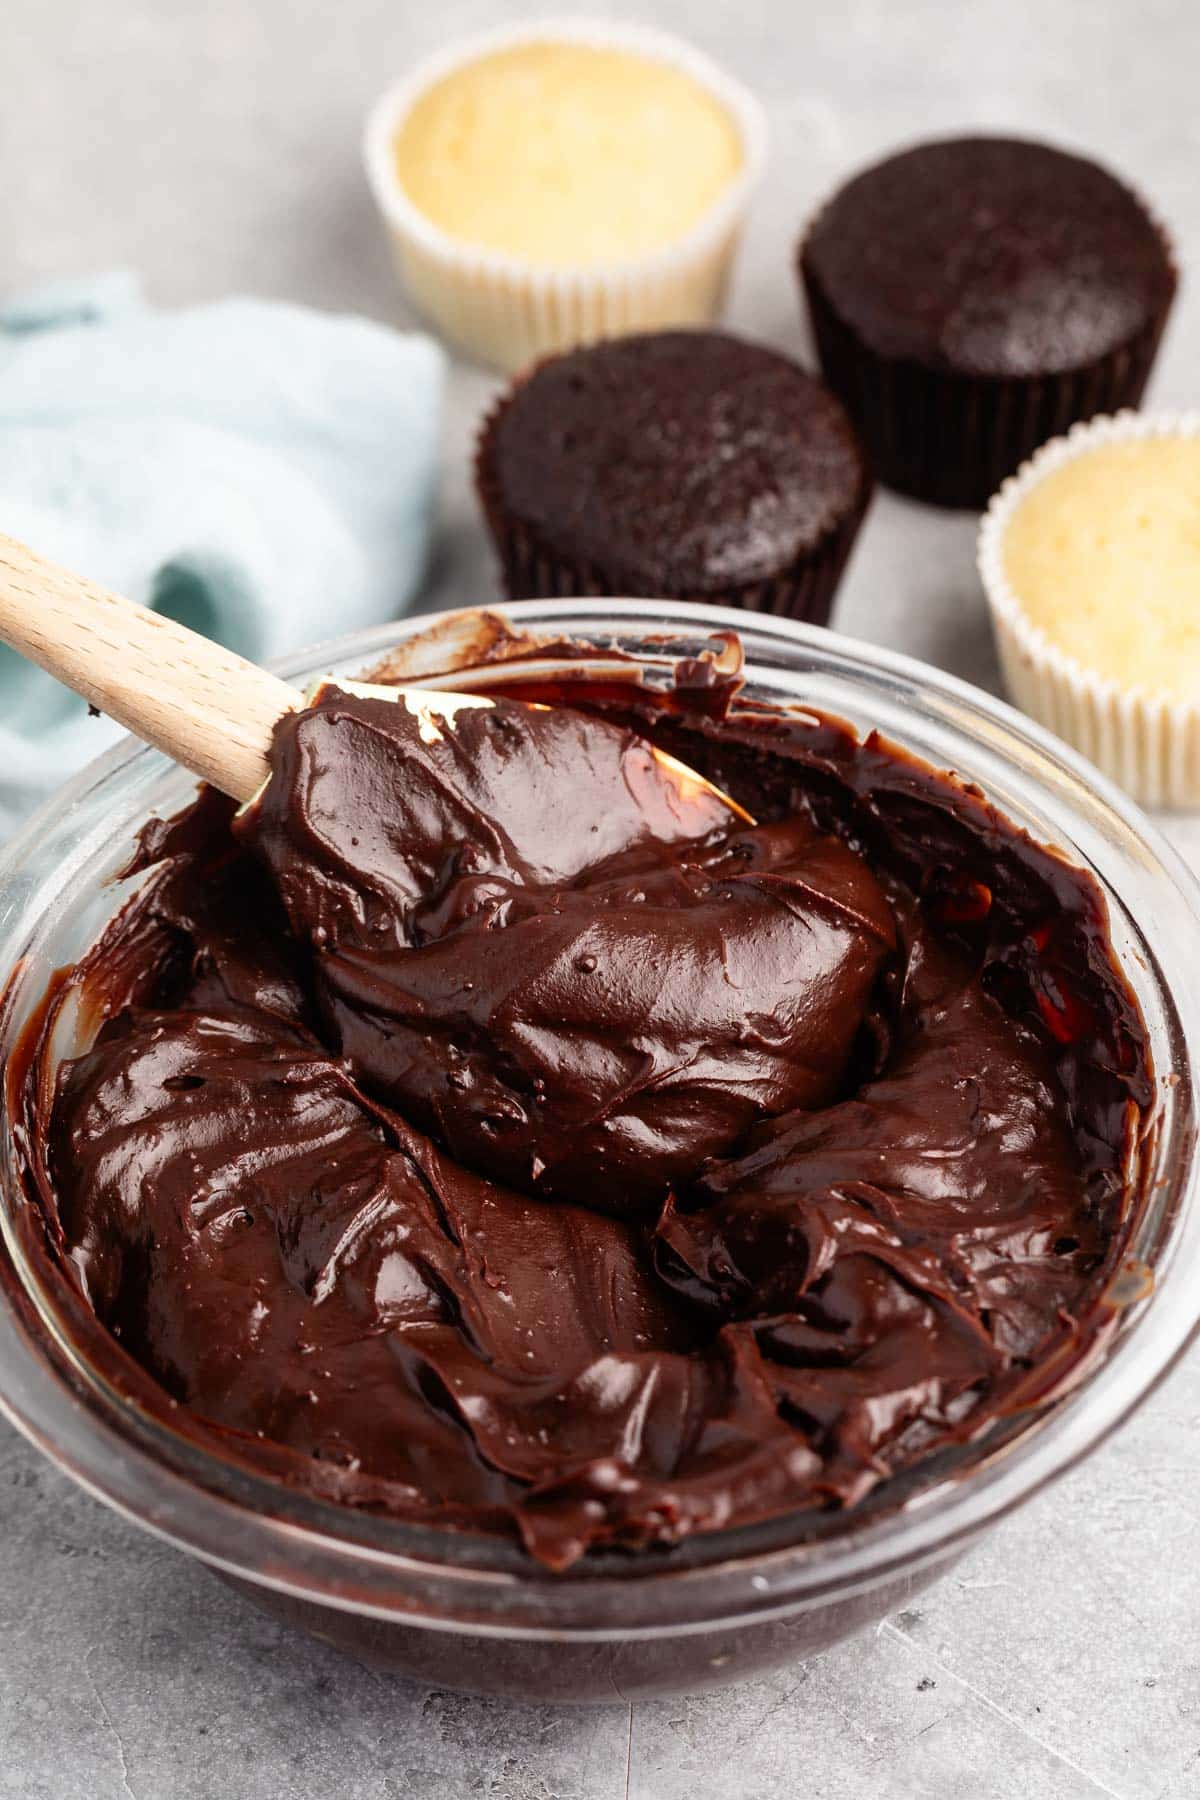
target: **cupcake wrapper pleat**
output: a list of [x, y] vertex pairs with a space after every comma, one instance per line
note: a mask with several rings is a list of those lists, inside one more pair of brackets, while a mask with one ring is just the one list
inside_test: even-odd
[[703, 325], [720, 315], [741, 221], [716, 241], [680, 254], [670, 268], [634, 269], [618, 274], [521, 281], [500, 276], [486, 267], [435, 253], [393, 227], [393, 251], [402, 282], [421, 314], [436, 324], [448, 341], [478, 362], [511, 372], [548, 353], [640, 330]]

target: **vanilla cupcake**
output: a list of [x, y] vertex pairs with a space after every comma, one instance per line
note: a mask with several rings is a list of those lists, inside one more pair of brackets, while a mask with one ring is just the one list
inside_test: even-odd
[[598, 338], [657, 326], [707, 322], [719, 308], [746, 206], [764, 159], [765, 129], [761, 110], [746, 91], [688, 45], [648, 29], [573, 21], [533, 24], [473, 40], [424, 64], [381, 99], [371, 114], [364, 143], [367, 169], [408, 294], [450, 340], [481, 361], [512, 370], [541, 354]]
[[980, 530], [979, 561], [1007, 685], [1018, 704], [1085, 754], [1146, 806], [1200, 806], [1200, 415], [1144, 416], [1128, 412], [1082, 425], [1043, 447], [994, 497]]

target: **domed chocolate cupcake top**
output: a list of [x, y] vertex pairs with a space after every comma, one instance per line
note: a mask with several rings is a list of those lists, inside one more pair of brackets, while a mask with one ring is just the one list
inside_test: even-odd
[[972, 375], [1022, 377], [1071, 370], [1108, 355], [1165, 314], [1175, 287], [1175, 270], [1163, 234], [1136, 195], [1096, 163], [1045, 145], [1016, 139], [973, 137], [926, 143], [869, 168], [842, 188], [816, 219], [801, 249], [803, 272], [845, 324], [879, 356]]
[[867, 482], [861, 452], [844, 409], [817, 379], [778, 353], [718, 332], [674, 331], [617, 339], [548, 359], [515, 385], [483, 432], [479, 481], [486, 503], [553, 557], [594, 569], [611, 592], [703, 596], [770, 579], [810, 553], [864, 504]]

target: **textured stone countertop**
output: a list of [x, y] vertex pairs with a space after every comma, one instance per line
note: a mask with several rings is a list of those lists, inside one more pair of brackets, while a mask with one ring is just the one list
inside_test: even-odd
[[[276, 1626], [202, 1570], [93, 1503], [0, 1424], [0, 1795], [19, 1800], [291, 1800], [344, 1795], [360, 1800], [703, 1800], [743, 1795], [758, 1800], [1163, 1800], [1200, 1795], [1200, 1354], [1193, 1354], [1125, 1430], [1083, 1467], [1010, 1520], [908, 1611], [833, 1652], [721, 1695], [577, 1711], [472, 1700], [373, 1674]], [[387, 0], [108, 0], [7, 0], [3, 23], [4, 106], [0, 108], [0, 280], [6, 285], [126, 263], [168, 304], [248, 290], [403, 319], [356, 158], [360, 116], [377, 85], [441, 39], [524, 10], [501, 0]], [[968, 126], [1026, 129], [1097, 151], [1152, 195], [1176, 233], [1185, 269], [1200, 269], [1200, 5], [1186, 0], [663, 0], [622, 9], [689, 33], [758, 89], [772, 114], [773, 156], [729, 306], [730, 322], [787, 348], [805, 350], [791, 271], [793, 237], [807, 212], [841, 174], [906, 138]], [[842, 592], [837, 625], [995, 685], [994, 662], [972, 564], [973, 521], [883, 497], [874, 504]], [[464, 471], [471, 429], [495, 383], [476, 371], [456, 370], [447, 425], [443, 532], [428, 605], [492, 598], [495, 591]], [[1186, 288], [1169, 335], [1152, 398], [1181, 407], [1200, 405], [1200, 297]], [[1200, 819], [1171, 826], [1200, 860]]]

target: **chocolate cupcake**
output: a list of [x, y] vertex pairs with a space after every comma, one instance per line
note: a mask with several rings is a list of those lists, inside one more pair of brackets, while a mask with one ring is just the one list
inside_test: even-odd
[[477, 485], [510, 598], [592, 594], [681, 598], [760, 610], [823, 623], [868, 501], [871, 488], [856, 435], [841, 405], [819, 381], [788, 359], [760, 346], [716, 332], [670, 331], [609, 341], [544, 360], [512, 385], [483, 425], [477, 452]]
[[1177, 284], [1169, 241], [1137, 196], [1097, 164], [1045, 145], [1013, 139], [972, 137], [920, 145], [866, 170], [841, 189], [816, 217], [801, 245], [800, 266], [824, 374], [855, 419], [881, 481], [919, 498], [950, 506], [980, 506], [1038, 445], [1082, 419], [1136, 405], [1142, 396]]

